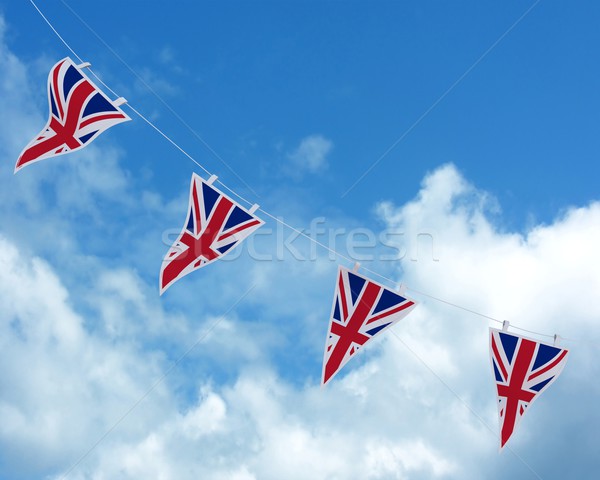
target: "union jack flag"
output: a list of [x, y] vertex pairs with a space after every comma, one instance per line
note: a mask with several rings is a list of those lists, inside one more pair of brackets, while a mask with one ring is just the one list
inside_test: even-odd
[[500, 437], [500, 450], [504, 447], [516, 428], [524, 414], [535, 399], [553, 383], [563, 370], [567, 360], [568, 350], [545, 344], [503, 331], [490, 328], [490, 349], [491, 361], [497, 387], [499, 419], [501, 432]]
[[130, 120], [128, 116], [95, 85], [91, 81], [71, 59], [67, 57], [56, 64], [52, 69], [48, 78], [49, 112], [49, 120], [44, 128], [26, 147], [20, 155], [16, 164], [15, 173], [26, 165], [43, 159], [68, 153], [79, 149], [89, 144], [101, 133], [107, 129], [119, 123]]
[[191, 272], [208, 264], [221, 257], [247, 237], [264, 223], [253, 214], [253, 208], [249, 211], [243, 208], [213, 186], [194, 173], [192, 177], [190, 191], [188, 213], [182, 232], [170, 249], [163, 262], [160, 274], [160, 294], [176, 281]]
[[355, 354], [361, 347], [377, 334], [390, 327], [405, 317], [416, 306], [416, 302], [398, 294], [373, 281], [340, 266], [325, 347], [322, 375], [322, 386], [330, 381]]

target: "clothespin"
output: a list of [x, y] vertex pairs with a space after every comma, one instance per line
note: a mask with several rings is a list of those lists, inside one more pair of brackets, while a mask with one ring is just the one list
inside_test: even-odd
[[554, 337], [554, 346], [557, 347], [559, 346], [560, 339], [561, 337], [557, 334], [555, 334]]
[[508, 320], [505, 320], [503, 321], [502, 330], [506, 332], [508, 330], [510, 323]]
[[360, 267], [360, 263], [359, 262], [355, 262], [353, 269], [353, 272], [356, 273], [357, 273]]
[[407, 287], [406, 286], [404, 283], [401, 283], [398, 289], [400, 295], [404, 297], [406, 292]]
[[127, 101], [124, 97], [120, 97], [113, 101], [113, 104], [118, 107], [128, 102]]
[[92, 64], [88, 62], [84, 62], [78, 65], [77, 66], [78, 69], [89, 68], [91, 65]]
[[253, 204], [249, 210], [249, 213], [252, 214], [258, 210], [259, 209], [259, 205], [257, 204]]
[[216, 175], [211, 175], [211, 177], [205, 182], [209, 185], [211, 185], [217, 180], [218, 176]]

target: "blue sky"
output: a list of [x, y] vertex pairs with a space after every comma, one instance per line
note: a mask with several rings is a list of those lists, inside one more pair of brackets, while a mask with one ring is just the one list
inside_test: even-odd
[[[319, 227], [318, 239], [398, 282], [532, 330], [576, 339], [565, 372], [525, 417], [508, 450], [498, 456], [496, 407], [487, 351], [487, 320], [414, 294], [421, 305], [389, 334], [362, 352], [324, 391], [319, 388], [322, 354], [338, 260], [269, 220], [232, 258], [190, 275], [158, 297], [159, 264], [184, 219], [191, 172], [200, 170], [139, 118], [109, 130], [85, 150], [29, 166], [13, 176], [16, 156], [47, 119], [46, 76], [53, 63], [70, 54], [28, 2], [1, 1], [0, 107], [8, 120], [0, 127], [2, 167], [0, 171], [0, 265], [0, 413], [0, 478], [206, 478], [210, 479], [331, 478], [594, 478], [598, 465], [594, 440], [598, 427], [595, 353], [598, 349], [600, 208], [597, 192], [600, 96], [597, 86], [600, 6], [593, 2], [351, 2], [286, 1], [282, 2], [40, 2], [39, 6], [70, 45], [117, 92], [232, 189], [298, 228]], [[72, 469], [93, 444], [144, 396], [144, 400]], [[121, 60], [72, 14], [71, 8], [120, 56]]]

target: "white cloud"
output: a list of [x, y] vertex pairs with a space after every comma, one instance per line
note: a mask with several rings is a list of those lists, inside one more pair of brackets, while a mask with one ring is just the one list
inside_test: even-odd
[[[112, 345], [92, 336], [85, 330], [82, 319], [73, 309], [67, 292], [49, 265], [39, 258], [29, 259], [0, 236], [0, 340], [0, 378], [3, 386], [0, 404], [3, 420], [0, 430], [0, 444], [11, 453], [9, 461], [4, 457], [5, 474], [20, 472], [32, 475], [59, 467], [81, 452], [81, 445], [91, 443], [91, 439], [110, 426], [127, 407], [140, 397], [152, 378], [159, 375], [155, 360], [149, 354], [144, 362], [137, 352], [125, 343], [116, 348]], [[138, 428], [127, 425], [122, 433], [135, 432]], [[155, 405], [161, 404], [162, 390], [158, 389]], [[152, 405], [149, 410], [140, 412], [142, 418], [152, 414]], [[28, 453], [32, 448], [38, 452], [35, 459]]]
[[[424, 285], [430, 290], [455, 301], [534, 329], [567, 335], [573, 330], [582, 327], [577, 323], [564, 323], [564, 314], [586, 324], [600, 314], [600, 305], [589, 300], [600, 287], [600, 276], [589, 266], [600, 263], [600, 252], [595, 246], [600, 240], [600, 204], [595, 202], [586, 207], [568, 209], [550, 225], [536, 225], [524, 234], [499, 231], [486, 212], [486, 195], [467, 183], [453, 166], [448, 165], [437, 170], [427, 178], [418, 199], [398, 209], [389, 204], [380, 204], [379, 211], [390, 227], [403, 231], [413, 241], [408, 250], [416, 253], [418, 233], [422, 231], [434, 232], [433, 242], [439, 262], [430, 261], [429, 252], [421, 246], [421, 259], [415, 262], [406, 262], [403, 266], [406, 275], [417, 288]], [[564, 302], [564, 292], [573, 292], [580, 302]]]
[[203, 388], [203, 393], [199, 404], [186, 413], [182, 418], [180, 427], [183, 433], [195, 441], [202, 436], [205, 436], [222, 430], [227, 411], [226, 405], [222, 398], [207, 388]]
[[163, 76], [160, 70], [148, 67], [144, 67], [140, 69], [140, 77], [136, 83], [136, 90], [140, 93], [146, 94], [149, 91], [160, 98], [163, 96], [174, 96], [180, 94], [180, 89], [176, 83], [171, 82], [169, 77]]
[[161, 63], [168, 65], [172, 64], [175, 60], [175, 53], [173, 49], [169, 46], [165, 46], [158, 52], [158, 57]]
[[333, 148], [333, 142], [323, 136], [318, 134], [308, 136], [301, 140], [300, 144], [291, 152], [287, 154], [289, 162], [285, 169], [286, 173], [293, 177], [299, 178], [306, 173], [314, 174], [323, 171], [327, 166], [327, 156]]

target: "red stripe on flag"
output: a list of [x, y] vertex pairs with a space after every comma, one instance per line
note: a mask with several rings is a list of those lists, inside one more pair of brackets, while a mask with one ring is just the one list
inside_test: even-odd
[[411, 301], [408, 302], [388, 312], [383, 313], [374, 317], [373, 317], [366, 323], [367, 325], [382, 318], [392, 315], [401, 311], [415, 304]]
[[516, 423], [517, 413], [519, 402], [531, 402], [536, 394], [523, 389], [523, 386], [527, 372], [532, 361], [536, 343], [527, 339], [521, 338], [520, 343], [515, 352], [511, 374], [508, 385], [497, 384], [497, 388], [498, 396], [506, 397], [506, 414], [502, 424], [501, 435], [501, 447], [503, 447], [513, 433]]
[[116, 113], [112, 114], [108, 114], [99, 116], [82, 121], [79, 126], [80, 129], [85, 127], [93, 123], [105, 120], [116, 119], [122, 119], [126, 118], [121, 114], [119, 113]]
[[254, 226], [260, 223], [258, 220], [254, 220], [244, 225], [239, 226], [236, 228], [218, 238], [217, 241], [220, 241], [230, 237], [235, 234], [246, 229]]
[[338, 281], [338, 287], [339, 297], [341, 298], [342, 308], [342, 322], [346, 322], [348, 318], [348, 311], [346, 299], [346, 294], [344, 286], [343, 277], [343, 273], [341, 270]]
[[194, 181], [192, 191], [194, 209], [193, 213], [195, 221], [195, 229], [194, 234], [197, 235], [202, 229], [202, 216], [200, 211], [198, 194], [197, 189], [197, 183], [198, 182]]
[[545, 367], [537, 372], [529, 376], [528, 381], [533, 379], [545, 373], [553, 368], [560, 363], [565, 356], [566, 356], [567, 352], [568, 351], [564, 350], [562, 352], [557, 359], [550, 364]]

